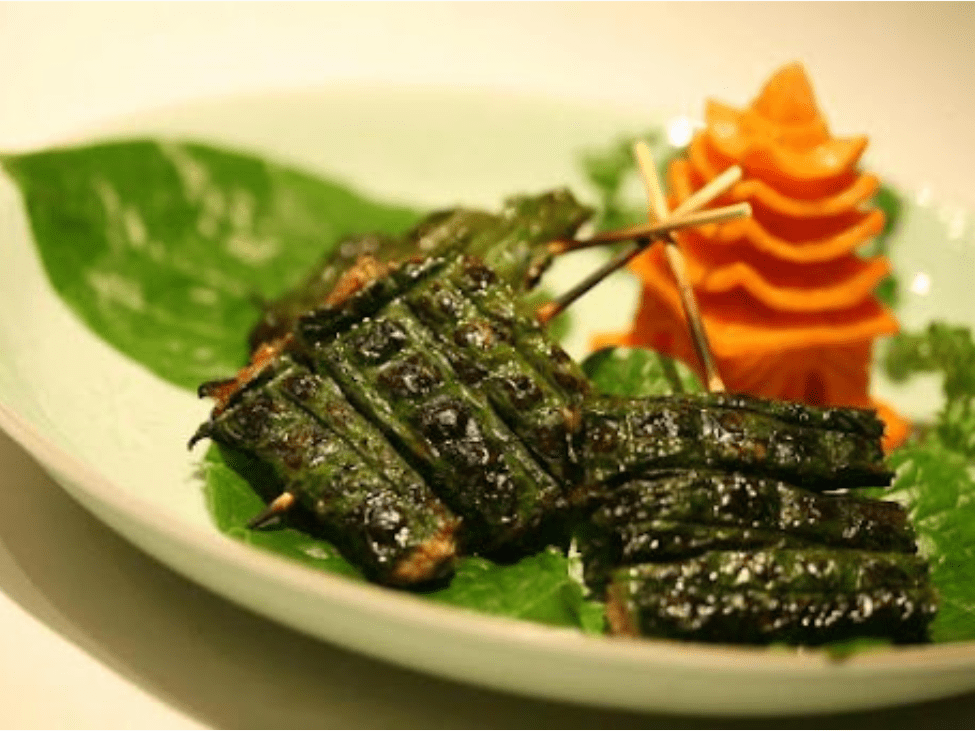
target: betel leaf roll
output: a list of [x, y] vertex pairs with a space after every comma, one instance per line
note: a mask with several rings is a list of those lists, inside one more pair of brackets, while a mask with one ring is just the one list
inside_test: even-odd
[[298, 318], [304, 313], [321, 305], [344, 273], [363, 256], [382, 256], [385, 260], [413, 253], [403, 238], [377, 232], [342, 238], [303, 280], [298, 286], [263, 306], [260, 320], [252, 328], [248, 336], [248, 344], [251, 352], [256, 351], [260, 346], [290, 332]]
[[481, 230], [463, 249], [463, 253], [478, 257], [517, 292], [522, 293], [534, 286], [553, 260], [546, 246], [551, 240], [572, 238], [583, 224], [592, 217], [594, 210], [580, 204], [567, 189], [558, 189], [536, 196], [513, 196], [507, 199], [495, 225]]
[[465, 534], [473, 548], [488, 551], [529, 540], [545, 520], [567, 507], [563, 486], [548, 474], [493, 410], [483, 394], [466, 386], [458, 377], [430, 334], [402, 302], [394, 300], [373, 316], [327, 339], [310, 339], [307, 325], [315, 318], [303, 318], [299, 326], [301, 344], [307, 350], [316, 368], [334, 377], [348, 399], [387, 436], [429, 482], [449, 506], [465, 519]]
[[547, 377], [568, 398], [580, 398], [590, 395], [591, 385], [581, 368], [540, 324], [532, 312], [528, 311], [517, 294], [504, 280], [482, 261], [475, 257], [465, 256], [460, 259], [456, 270], [455, 283], [497, 329], [505, 333], [516, 346], [521, 356], [539, 372]]
[[555, 381], [549, 363], [539, 370], [522, 355], [515, 328], [489, 319], [455, 284], [456, 279], [463, 276], [466, 260], [459, 260], [445, 270], [444, 276], [427, 280], [404, 296], [404, 301], [431, 334], [458, 377], [468, 386], [479, 390], [505, 423], [552, 475], [564, 483], [573, 484], [580, 482], [581, 474], [576, 442], [581, 424], [578, 405], [584, 393], [578, 391], [566, 393]]
[[686, 469], [647, 474], [615, 489], [593, 516], [595, 522], [608, 526], [652, 520], [769, 531], [804, 538], [817, 544], [879, 551], [916, 552], [915, 535], [904, 508], [897, 503], [844, 494], [823, 494], [790, 485], [782, 481], [733, 472]]
[[393, 585], [423, 584], [451, 573], [457, 550], [455, 535], [459, 522], [416, 473], [392, 450], [374, 428], [339, 398], [334, 385], [287, 360], [263, 376], [261, 383], [247, 389], [201, 428], [202, 434], [225, 446], [260, 460], [274, 476], [274, 488], [291, 493], [314, 518], [325, 538], [334, 542], [345, 556], [375, 581]]
[[677, 563], [643, 564], [615, 570], [608, 595], [607, 613], [613, 633], [696, 641], [759, 644], [779, 643], [817, 645], [857, 638], [881, 638], [903, 643], [925, 641], [928, 625], [937, 608], [937, 598], [928, 581], [927, 563], [917, 555], [819, 548], [792, 550], [712, 551]]
[[796, 487], [777, 480], [736, 472], [690, 469], [678, 469], [646, 474], [610, 490], [593, 514], [583, 540], [587, 563], [587, 580], [597, 587], [603, 584], [607, 572], [614, 566], [681, 560], [713, 550], [741, 550], [765, 548], [828, 547], [906, 553], [916, 553], [915, 534], [904, 509], [899, 504], [847, 494], [824, 494]]
[[[825, 490], [888, 484], [892, 474], [884, 467], [879, 437], [862, 428], [858, 422], [832, 419], [826, 427], [803, 425], [799, 420], [782, 418], [778, 405], [763, 409], [763, 401], [750, 398], [748, 410], [736, 407], [726, 396], [703, 395], [641, 398], [605, 397], [588, 401], [583, 413], [586, 434], [584, 458], [590, 482], [623, 481], [640, 473], [673, 467], [692, 467], [735, 470], [768, 476], [810, 489]], [[822, 409], [794, 406], [794, 412], [810, 414], [815, 421]]]
[[262, 345], [290, 332], [301, 315], [320, 306], [344, 274], [361, 256], [369, 256], [383, 262], [405, 260], [415, 256], [437, 256], [455, 253], [476, 254], [519, 293], [532, 287], [551, 262], [551, 256], [544, 246], [551, 240], [572, 237], [583, 223], [593, 215], [593, 211], [576, 200], [568, 190], [560, 189], [534, 196], [522, 195], [508, 198], [498, 214], [463, 208], [439, 211], [429, 215], [411, 230], [400, 236], [376, 233], [348, 236], [337, 242], [305, 278], [293, 289], [264, 306], [262, 316], [252, 329], [247, 339], [252, 353]]

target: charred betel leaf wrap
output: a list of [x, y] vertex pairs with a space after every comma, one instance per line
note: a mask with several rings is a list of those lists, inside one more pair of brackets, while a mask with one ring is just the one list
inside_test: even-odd
[[696, 556], [711, 550], [741, 550], [767, 548], [829, 547], [905, 553], [916, 553], [915, 534], [904, 509], [899, 504], [847, 494], [823, 494], [790, 485], [781, 481], [735, 472], [689, 469], [653, 472], [614, 488], [593, 515], [584, 540], [588, 581], [601, 587], [611, 567], [649, 562], [668, 562]]
[[884, 467], [881, 445], [872, 423], [838, 417], [836, 409], [824, 410], [793, 405], [787, 410], [770, 402], [748, 398], [748, 409], [739, 408], [724, 395], [684, 395], [671, 397], [630, 398], [606, 397], [588, 402], [583, 412], [586, 434], [584, 459], [591, 483], [620, 482], [640, 473], [674, 467], [695, 467], [738, 470], [780, 479], [809, 489], [824, 490], [888, 484], [892, 474]]
[[401, 236], [373, 233], [348, 236], [337, 242], [314, 268], [296, 287], [264, 306], [262, 316], [248, 337], [251, 352], [256, 351], [260, 346], [290, 332], [301, 315], [320, 306], [344, 273], [362, 256], [371, 256], [385, 262], [404, 260], [414, 256], [431, 256], [466, 253], [478, 256], [519, 293], [530, 289], [549, 265], [552, 257], [544, 245], [553, 240], [573, 237], [580, 226], [593, 215], [593, 211], [576, 200], [568, 190], [560, 189], [533, 196], [521, 195], [508, 198], [498, 214], [463, 208], [439, 211], [429, 215], [414, 228]]
[[483, 228], [457, 251], [478, 257], [514, 290], [521, 293], [533, 287], [552, 261], [552, 255], [545, 246], [555, 239], [571, 239], [583, 224], [592, 217], [594, 211], [580, 204], [567, 189], [559, 189], [536, 196], [519, 195], [508, 198], [494, 224]]
[[882, 638], [904, 643], [925, 641], [928, 625], [937, 608], [937, 599], [929, 582], [926, 562], [916, 555], [821, 548], [792, 550], [712, 551], [678, 563], [644, 564], [616, 570], [608, 595], [608, 618], [615, 634], [639, 634], [685, 640], [760, 644], [779, 643], [815, 645], [867, 637]]
[[287, 490], [313, 516], [324, 537], [332, 541], [373, 580], [391, 585], [409, 585], [431, 581], [451, 573], [457, 550], [454, 534], [459, 522], [416, 473], [396, 453], [377, 430], [347, 404], [334, 384], [283, 357], [258, 383], [245, 390], [201, 428], [202, 434], [225, 446], [255, 458], [271, 470], [276, 490]]
[[457, 269], [456, 284], [495, 328], [507, 334], [523, 358], [552, 383], [566, 399], [574, 401], [583, 399], [591, 395], [591, 385], [579, 366], [545, 330], [512, 289], [504, 286], [504, 280], [481, 260], [469, 256], [463, 258]]
[[316, 368], [331, 375], [349, 398], [419, 470], [449, 506], [465, 519], [465, 535], [472, 549], [490, 552], [536, 538], [533, 533], [548, 519], [568, 507], [563, 485], [556, 481], [498, 416], [482, 393], [462, 383], [430, 333], [401, 300], [393, 299], [378, 313], [326, 338], [315, 324], [314, 314], [302, 319], [298, 328], [300, 342], [312, 358]]
[[[503, 321], [488, 316], [460, 289], [471, 267], [481, 266], [469, 257], [461, 257], [451, 264], [440, 277], [428, 279], [405, 295], [405, 303], [427, 329], [459, 378], [467, 385], [481, 392], [504, 422], [553, 476], [565, 485], [581, 484], [581, 472], [577, 441], [581, 434], [580, 403], [586, 391], [581, 389], [567, 390], [558, 383], [558, 362], [526, 358], [522, 351], [523, 334], [531, 329], [529, 323], [514, 319]], [[506, 290], [496, 282], [492, 286], [493, 291]]]
[[368, 233], [344, 238], [336, 243], [328, 253], [303, 280], [298, 286], [265, 305], [260, 319], [251, 330], [248, 337], [249, 351], [254, 352], [261, 344], [269, 342], [290, 332], [294, 324], [302, 314], [321, 305], [343, 274], [362, 256], [381, 256], [386, 259], [413, 254], [412, 247], [402, 238], [380, 233]]
[[[402, 238], [371, 234], [345, 238], [297, 288], [269, 306], [250, 339], [257, 358], [266, 358], [267, 347], [286, 350], [270, 367], [252, 364], [234, 379], [206, 384], [200, 392], [219, 399], [211, 421], [198, 433], [256, 456], [278, 476], [278, 482], [325, 523], [325, 534], [375, 579], [391, 584], [426, 580], [421, 575], [406, 579], [402, 568], [395, 576], [359, 549], [357, 536], [343, 536], [337, 515], [351, 507], [344, 493], [367, 494], [387, 483], [401, 484], [403, 496], [412, 493], [421, 511], [431, 507], [426, 498], [433, 486], [469, 517], [462, 529], [441, 502], [433, 512], [445, 516], [452, 550], [455, 537], [468, 536], [467, 550], [509, 549], [528, 540], [534, 547], [546, 543], [544, 522], [565, 529], [549, 518], [566, 508], [565, 480], [557, 481], [546, 468], [566, 474], [572, 466], [568, 437], [561, 435], [561, 461], [543, 465], [500, 415], [486, 396], [457, 377], [446, 354], [431, 348], [430, 335], [398, 298], [444, 268], [446, 252], [476, 252], [495, 264], [502, 280], [522, 289], [530, 286], [550, 260], [545, 245], [554, 238], [571, 237], [592, 212], [564, 191], [510, 198], [499, 214], [460, 209], [432, 214]], [[353, 471], [346, 452], [322, 450], [323, 440], [307, 438], [304, 462], [285, 449], [293, 447], [279, 432], [243, 431], [234, 438], [233, 420], [255, 412], [252, 404], [275, 404], [262, 412], [278, 414], [297, 404], [365, 461]], [[382, 274], [350, 283], [343, 281], [364, 254], [378, 261], [403, 260], [391, 266], [373, 268]], [[550, 392], [534, 423], [557, 432], [566, 420]], [[327, 471], [359, 481], [358, 492], [337, 478], [331, 501], [319, 493], [319, 481], [305, 477]], [[389, 357], [403, 328], [415, 345], [400, 357]], [[294, 429], [316, 430], [301, 421], [305, 413], [290, 413]], [[295, 338], [292, 328], [299, 315], [316, 308], [315, 316], [305, 318]], [[509, 373], [509, 385], [522, 386], [526, 373]], [[511, 405], [525, 403], [526, 393], [511, 393]], [[292, 363], [287, 352], [293, 353], [313, 370]], [[422, 482], [428, 494], [416, 495], [417, 482]], [[510, 303], [514, 298], [508, 289], [502, 296]], [[331, 468], [318, 464], [322, 459], [334, 462]], [[350, 515], [346, 528], [360, 519]], [[327, 501], [335, 514], [322, 511]]]

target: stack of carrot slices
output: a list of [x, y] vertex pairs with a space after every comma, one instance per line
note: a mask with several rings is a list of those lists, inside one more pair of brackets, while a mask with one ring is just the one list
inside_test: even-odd
[[[869, 371], [874, 338], [898, 331], [896, 317], [874, 297], [874, 289], [890, 272], [890, 262], [884, 257], [860, 258], [856, 250], [884, 229], [884, 213], [869, 204], [880, 184], [876, 176], [859, 171], [859, 160], [868, 142], [865, 137], [833, 138], [821, 114], [802, 65], [790, 63], [773, 76], [748, 108], [740, 110], [711, 100], [706, 106], [706, 126], [693, 139], [685, 157], [673, 161], [668, 170], [668, 185], [675, 206], [732, 164], [741, 165], [745, 176], [717, 204], [748, 201], [754, 210], [752, 218], [685, 231], [678, 235], [718, 368], [729, 390], [813, 404], [877, 408], [887, 425], [885, 444], [890, 449], [905, 440], [909, 426], [892, 409], [869, 398]], [[630, 264], [643, 281], [641, 304], [630, 333], [601, 338], [599, 343], [648, 347], [673, 355], [696, 369], [697, 363], [674, 280], [661, 247], [653, 247]]]

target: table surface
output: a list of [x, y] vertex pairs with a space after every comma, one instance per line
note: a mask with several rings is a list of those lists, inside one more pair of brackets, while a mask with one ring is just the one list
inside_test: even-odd
[[[975, 103], [968, 86], [975, 63], [975, 11], [971, 5], [859, 4], [429, 4], [24, 4], [0, 2], [0, 150], [42, 145], [102, 119], [185, 100], [258, 89], [316, 86], [338, 80], [375, 80], [498, 88], [627, 103], [641, 95], [668, 100], [666, 107], [697, 113], [706, 94], [743, 104], [773, 68], [795, 58], [806, 62], [827, 113], [834, 120], [845, 109], [840, 132], [867, 131], [902, 178], [975, 209], [975, 190], [967, 182], [975, 161], [969, 130]], [[8, 436], [0, 438], [0, 728], [384, 727], [855, 727], [969, 726], [975, 716], [975, 694], [931, 703], [855, 714], [779, 719], [709, 719], [635, 714], [546, 702], [469, 687], [360, 657], [268, 622], [186, 581], [128, 544], [78, 506]], [[926, 89], [928, 102], [911, 94]], [[951, 154], [934, 154], [935, 143]]]

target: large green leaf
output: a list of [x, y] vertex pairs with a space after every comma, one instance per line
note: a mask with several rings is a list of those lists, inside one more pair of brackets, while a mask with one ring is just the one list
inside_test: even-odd
[[373, 202], [342, 186], [254, 157], [197, 144], [149, 141], [129, 141], [0, 157], [0, 162], [20, 187], [42, 261], [56, 292], [98, 335], [166, 380], [193, 390], [201, 382], [232, 373], [246, 361], [246, 333], [259, 316], [258, 299], [275, 296], [291, 284], [342, 235], [370, 230], [402, 231], [419, 218], [413, 210]]
[[581, 627], [589, 631], [600, 632], [603, 624], [603, 609], [601, 603], [585, 600], [581, 582], [574, 579], [569, 569], [570, 561], [565, 555], [554, 549], [549, 549], [509, 565], [501, 565], [480, 557], [469, 557], [462, 561], [455, 576], [448, 587], [431, 594], [431, 598], [450, 604], [474, 609], [492, 614], [536, 621], [556, 625]]
[[292, 527], [283, 527], [267, 530], [251, 530], [245, 526], [266, 504], [240, 473], [227, 464], [221, 451], [215, 446], [211, 446], [207, 451], [202, 464], [205, 494], [210, 514], [221, 531], [248, 544], [272, 551], [314, 568], [353, 577], [361, 578], [360, 572], [347, 562], [331, 544]]
[[933, 641], [952, 641], [975, 640], [975, 583], [973, 579], [975, 564], [975, 481], [972, 477], [975, 467], [968, 456], [941, 443], [933, 433], [926, 441], [906, 446], [893, 455], [891, 462], [897, 473], [894, 484], [885, 497], [899, 500], [907, 506], [917, 531], [920, 551], [929, 559], [932, 580], [940, 595], [939, 611], [930, 629]]

